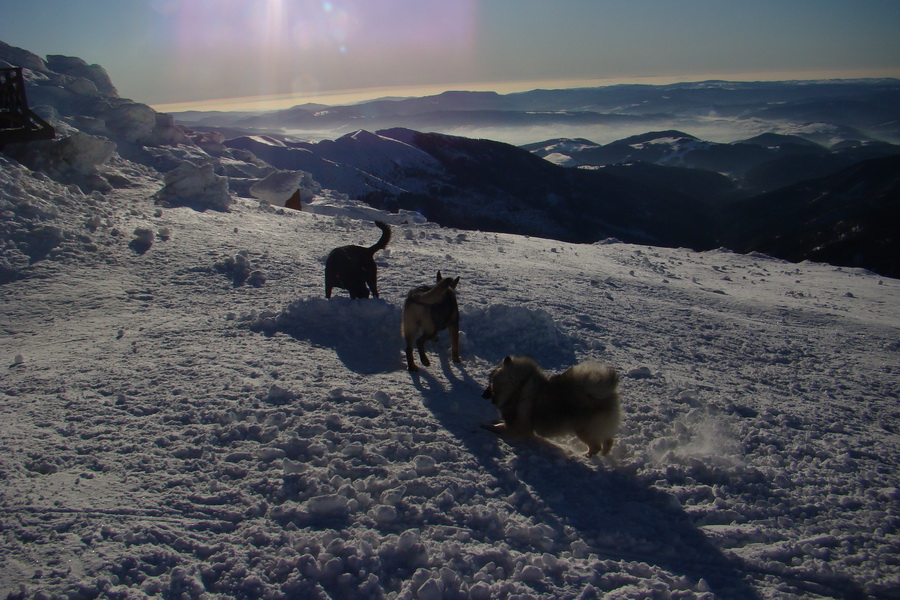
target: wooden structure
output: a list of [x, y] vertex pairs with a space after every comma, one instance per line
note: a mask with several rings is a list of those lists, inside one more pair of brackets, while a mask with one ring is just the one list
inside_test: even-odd
[[27, 103], [24, 81], [21, 67], [0, 68], [0, 144], [52, 139], [55, 135], [55, 131], [51, 125], [30, 110]]
[[302, 211], [302, 207], [300, 191], [299, 189], [286, 201], [285, 208]]

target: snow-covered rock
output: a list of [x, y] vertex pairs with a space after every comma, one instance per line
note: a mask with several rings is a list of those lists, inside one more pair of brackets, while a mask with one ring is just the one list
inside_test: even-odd
[[250, 193], [255, 197], [274, 206], [283, 206], [288, 199], [299, 189], [301, 193], [301, 199], [307, 202], [322, 191], [320, 186], [313, 180], [309, 173], [303, 171], [277, 170], [250, 186]]
[[200, 165], [185, 162], [165, 175], [165, 186], [154, 195], [157, 203], [167, 206], [186, 206], [223, 211], [228, 211], [234, 201], [229, 192], [227, 178], [217, 175], [211, 163]]
[[118, 92], [105, 69], [101, 66], [96, 64], [89, 64], [81, 58], [56, 55], [49, 55], [46, 60], [47, 69], [78, 79], [82, 79], [91, 82], [96, 95], [102, 95], [118, 97]]

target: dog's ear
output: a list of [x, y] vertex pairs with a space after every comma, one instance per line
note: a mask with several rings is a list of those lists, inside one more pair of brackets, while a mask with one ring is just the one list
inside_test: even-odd
[[508, 355], [504, 358], [503, 363], [503, 365], [507, 365], [511, 364], [513, 359], [512, 358], [510, 355]]
[[442, 271], [437, 271], [436, 280], [434, 281], [439, 282], [443, 279], [441, 272]]
[[457, 286], [460, 280], [460, 279], [459, 275], [450, 285], [451, 288], [455, 289]]

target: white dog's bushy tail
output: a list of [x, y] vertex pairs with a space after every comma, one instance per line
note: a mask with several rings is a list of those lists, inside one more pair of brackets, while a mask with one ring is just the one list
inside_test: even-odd
[[583, 386], [584, 396], [580, 399], [592, 405], [612, 404], [618, 400], [618, 393], [617, 388], [619, 381], [619, 375], [613, 368], [595, 361], [587, 361], [576, 365], [564, 372], [561, 376], [572, 381], [577, 381]]

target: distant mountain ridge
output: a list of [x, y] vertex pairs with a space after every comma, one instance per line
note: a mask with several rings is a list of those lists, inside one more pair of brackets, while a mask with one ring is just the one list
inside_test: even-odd
[[395, 128], [371, 133], [362, 131], [318, 143], [274, 142], [252, 135], [226, 141], [227, 147], [249, 151], [277, 168], [307, 171], [324, 186], [362, 199], [379, 208], [420, 211], [429, 219], [452, 227], [520, 233], [577, 242], [593, 242], [610, 236], [651, 244], [712, 247], [714, 240], [708, 234], [710, 228], [699, 225], [705, 220], [699, 203], [689, 196], [626, 180], [614, 174], [558, 167], [523, 149], [490, 140], [481, 140]]
[[256, 113], [175, 113], [176, 119], [186, 124], [273, 132], [331, 131], [335, 136], [359, 129], [377, 130], [399, 126], [413, 129], [444, 132], [463, 127], [575, 126], [631, 124], [658, 129], [666, 123], [678, 124], [683, 128], [717, 119], [737, 119], [747, 123], [756, 121], [789, 127], [789, 123], [810, 128], [808, 132], [825, 139], [837, 132], [848, 137], [880, 139], [900, 143], [900, 79], [869, 79], [861, 80], [771, 82], [736, 82], [714, 81], [665, 85], [620, 85], [592, 88], [553, 90], [536, 90], [502, 95], [492, 92], [451, 91], [432, 96], [394, 100], [378, 100], [345, 106], [311, 107], [296, 106], [288, 109]]
[[726, 175], [741, 188], [740, 196], [746, 197], [770, 191], [809, 179], [831, 175], [863, 160], [900, 154], [900, 146], [879, 141], [845, 140], [829, 147], [801, 136], [769, 133], [730, 143], [708, 142], [681, 131], [667, 130], [645, 133], [602, 145], [582, 139], [577, 140], [555, 139], [526, 145], [522, 147], [557, 164], [572, 167], [606, 167], [612, 165], [641, 162], [661, 166], [686, 168]]
[[[731, 145], [710, 143], [676, 131], [653, 132], [601, 147], [584, 140], [556, 140], [532, 146], [532, 151], [497, 142], [396, 128], [374, 132], [361, 131], [318, 143], [273, 141], [251, 136], [228, 140], [226, 146], [249, 151], [278, 168], [309, 171], [322, 185], [360, 198], [380, 209], [417, 211], [446, 226], [525, 234], [577, 242], [594, 242], [612, 237], [629, 242], [707, 250], [722, 245], [744, 252], [758, 250], [795, 261], [810, 258], [851, 266], [877, 267], [879, 273], [900, 277], [900, 241], [883, 223], [895, 223], [900, 201], [900, 148], [881, 143], [866, 152], [887, 154], [868, 160], [847, 159], [847, 153], [865, 156], [863, 143], [830, 150], [805, 139], [788, 136], [766, 136]], [[728, 158], [727, 149], [735, 150], [729, 160], [736, 164], [738, 155], [750, 161], [734, 171], [752, 176], [751, 165], [767, 164], [798, 156], [824, 160], [834, 172], [762, 194], [742, 185], [739, 178], [703, 168], [665, 164], [709, 161], [713, 151]], [[562, 167], [538, 156], [552, 149], [578, 154], [597, 150], [608, 159], [641, 157], [656, 159], [613, 163], [587, 168]]]

